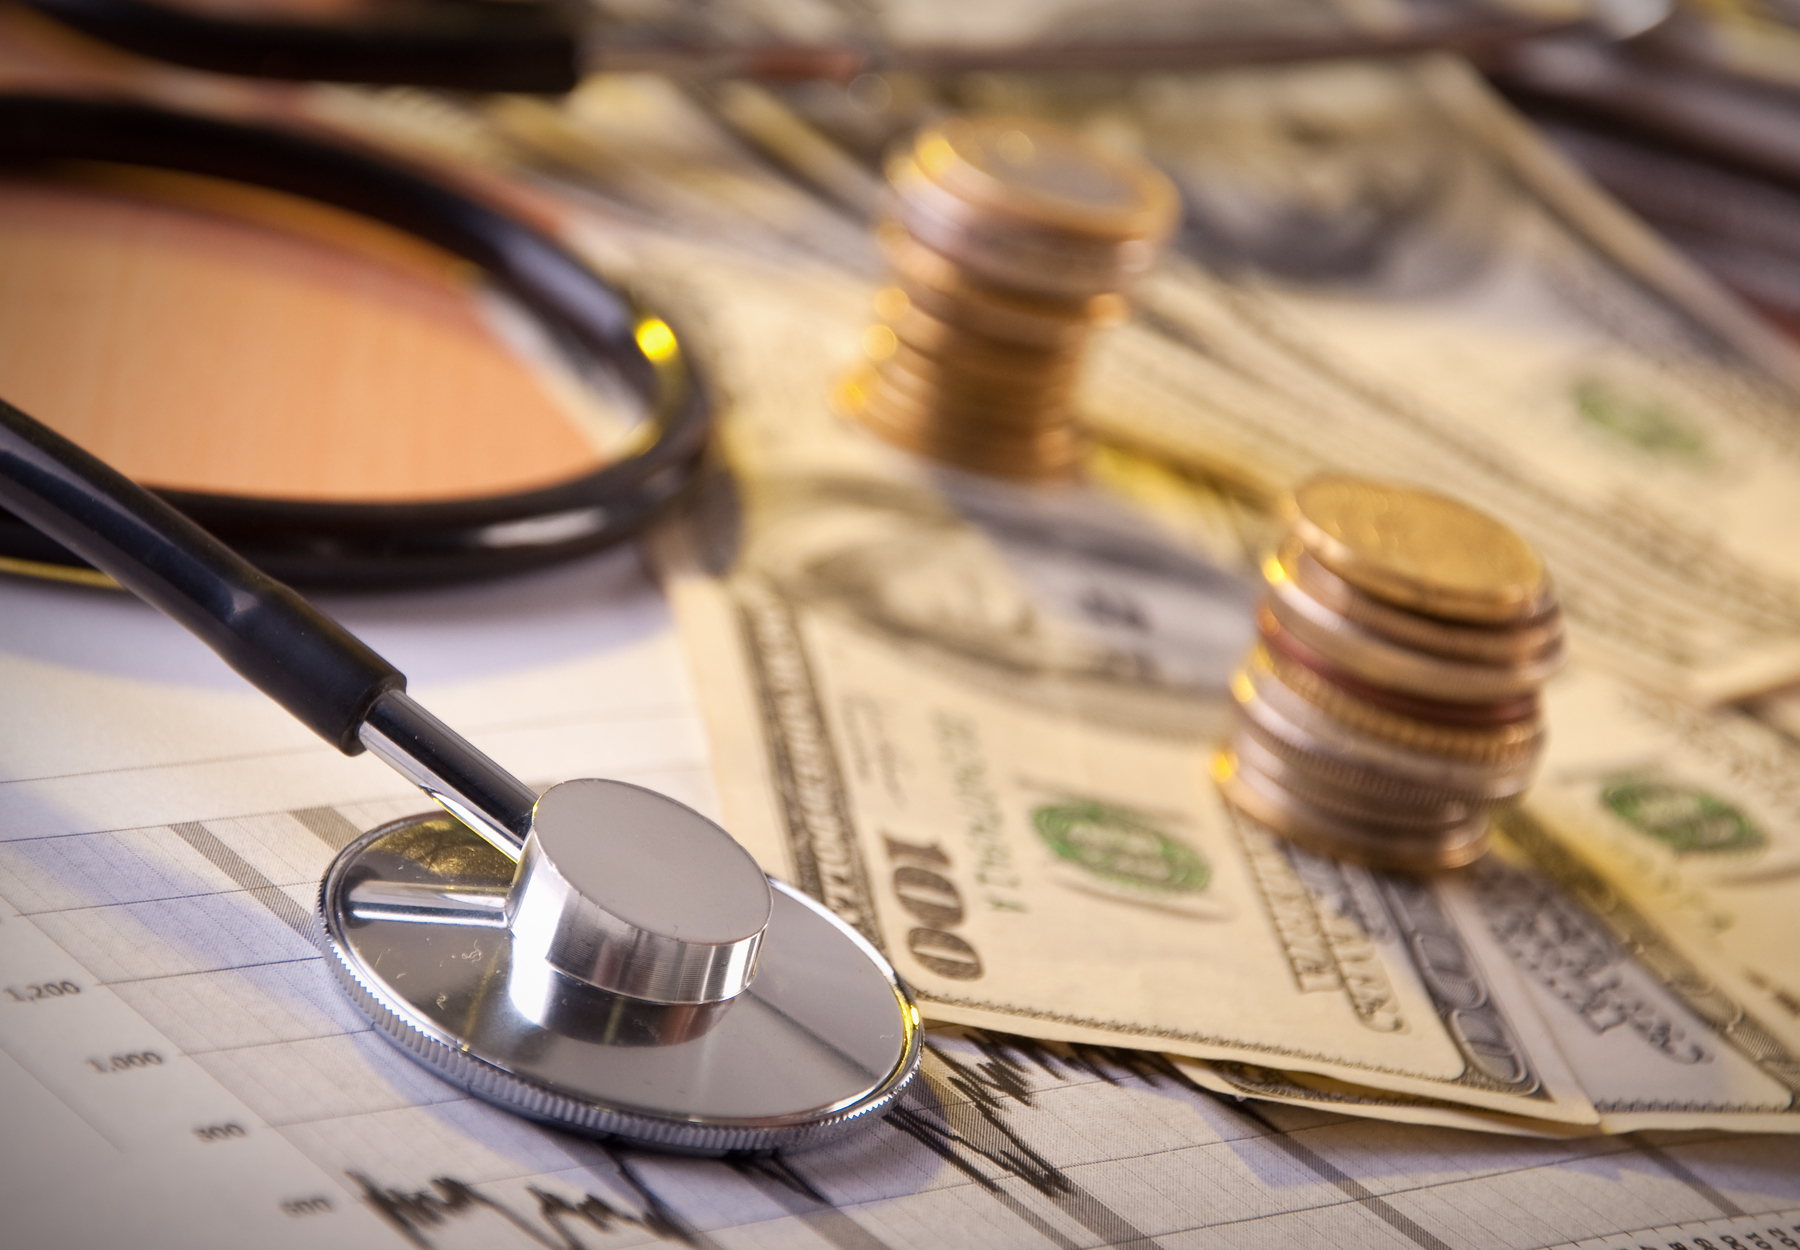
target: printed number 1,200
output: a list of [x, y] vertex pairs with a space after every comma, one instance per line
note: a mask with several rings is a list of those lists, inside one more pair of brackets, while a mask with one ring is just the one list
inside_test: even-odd
[[104, 1059], [89, 1058], [85, 1061], [95, 1071], [101, 1073], [112, 1073], [129, 1071], [159, 1066], [165, 1061], [154, 1050], [124, 1054], [116, 1054]]
[[4, 991], [11, 1001], [23, 1003], [40, 1001], [77, 995], [81, 992], [81, 987], [75, 982], [68, 980], [27, 985], [22, 987], [5, 987]]

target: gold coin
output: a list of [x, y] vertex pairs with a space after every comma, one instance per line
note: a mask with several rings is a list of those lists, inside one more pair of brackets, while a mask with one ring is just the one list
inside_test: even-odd
[[853, 379], [839, 388], [837, 399], [840, 410], [874, 432], [906, 449], [981, 473], [1024, 479], [1050, 480], [1068, 476], [1087, 452], [1086, 438], [1072, 422], [1014, 428], [974, 425], [918, 405], [899, 402], [874, 379]]
[[1478, 663], [1506, 665], [1534, 660], [1557, 648], [1562, 636], [1561, 612], [1553, 597], [1547, 592], [1532, 615], [1513, 624], [1489, 626], [1456, 624], [1385, 604], [1327, 570], [1295, 539], [1290, 539], [1263, 569], [1267, 580], [1283, 578], [1297, 585], [1305, 594], [1354, 623], [1399, 644], [1412, 647], [1444, 657]]
[[1173, 229], [1180, 206], [1174, 184], [1146, 161], [1109, 152], [1068, 129], [1034, 118], [990, 116], [951, 118], [923, 128], [913, 141], [912, 150], [923, 173], [939, 186], [990, 211], [1084, 235], [1121, 240], [1160, 240]]
[[1289, 503], [1293, 529], [1308, 551], [1329, 571], [1388, 604], [1455, 621], [1502, 623], [1526, 619], [1536, 612], [1545, 587], [1543, 563], [1534, 550], [1506, 525], [1464, 504], [1431, 491], [1327, 473], [1314, 478], [1296, 490]]
[[921, 359], [915, 352], [902, 357], [896, 351], [895, 358], [882, 361], [877, 367], [881, 375], [893, 381], [899, 389], [921, 397], [941, 395], [976, 403], [992, 403], [1004, 406], [1041, 408], [1047, 405], [1061, 405], [1068, 397], [1072, 388], [1068, 380], [1053, 377], [1024, 380], [991, 377], [956, 365]]
[[1095, 324], [1112, 324], [1122, 320], [1126, 309], [1123, 297], [1111, 293], [1071, 299], [1053, 299], [1001, 289], [983, 281], [943, 255], [917, 241], [899, 222], [887, 221], [877, 227], [877, 241], [892, 268], [912, 294], [934, 298], [938, 305], [977, 308], [985, 315], [1014, 318], [1043, 333], [1053, 329], [1064, 334]]

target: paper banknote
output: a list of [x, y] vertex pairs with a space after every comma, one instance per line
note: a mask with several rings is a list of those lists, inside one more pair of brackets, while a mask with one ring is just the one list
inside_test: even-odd
[[1465, 942], [1495, 969], [1487, 983], [1502, 995], [1500, 1006], [1514, 1019], [1532, 1020], [1566, 1062], [1598, 1114], [1598, 1124], [1585, 1128], [1545, 1124], [1471, 1109], [1452, 1097], [1398, 1095], [1377, 1078], [1361, 1087], [1252, 1064], [1190, 1064], [1198, 1080], [1221, 1092], [1407, 1121], [1498, 1132], [1554, 1134], [1727, 1127], [1740, 1131], [1800, 1132], [1800, 1051], [1796, 1051], [1717, 978], [1688, 957], [1663, 923], [1620, 896], [1614, 879], [1603, 877], [1568, 848], [1577, 831], [1552, 827], [1528, 811], [1502, 817], [1503, 835], [1493, 856], [1469, 869], [1415, 888], [1433, 893]]
[[1800, 749], [1790, 737], [1736, 711], [1706, 711], [1593, 674], [1561, 683], [1551, 691], [1551, 722], [1558, 727], [1530, 806], [1584, 862], [1637, 911], [1656, 916], [1683, 954], [1738, 997], [1792, 1048], [1800, 1043], [1800, 795]]

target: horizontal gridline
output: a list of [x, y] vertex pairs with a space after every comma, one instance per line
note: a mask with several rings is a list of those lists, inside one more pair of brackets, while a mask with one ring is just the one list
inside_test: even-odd
[[[597, 708], [571, 714], [557, 714], [511, 720], [463, 723], [459, 728], [465, 736], [507, 733], [523, 730], [563, 728], [580, 725], [606, 726], [623, 724], [640, 725], [645, 721], [666, 720], [684, 726], [692, 716], [686, 705], [669, 704], [645, 709]], [[0, 778], [0, 787], [167, 770], [292, 757], [318, 753], [319, 744], [307, 744], [253, 752], [207, 755], [135, 765], [122, 765], [105, 768]]]

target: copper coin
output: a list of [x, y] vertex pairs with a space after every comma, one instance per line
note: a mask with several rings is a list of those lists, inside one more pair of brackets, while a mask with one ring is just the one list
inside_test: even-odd
[[1286, 578], [1315, 600], [1354, 623], [1393, 642], [1447, 657], [1479, 663], [1508, 664], [1531, 661], [1556, 648], [1562, 637], [1561, 612], [1553, 597], [1546, 595], [1532, 615], [1509, 625], [1484, 626], [1455, 623], [1394, 607], [1372, 597], [1324, 568], [1296, 539], [1288, 542], [1264, 570], [1267, 579]]
[[1337, 818], [1284, 792], [1268, 793], [1234, 759], [1219, 769], [1219, 785], [1225, 797], [1244, 815], [1306, 849], [1379, 869], [1424, 873], [1445, 870], [1472, 863], [1486, 853], [1489, 841], [1489, 816], [1485, 812], [1427, 839], [1397, 839], [1381, 827]]
[[1232, 679], [1231, 691], [1243, 723], [1260, 731], [1259, 737], [1289, 759], [1366, 789], [1378, 781], [1449, 795], [1460, 795], [1491, 800], [1511, 797], [1528, 788], [1536, 765], [1536, 757], [1497, 764], [1477, 764], [1424, 753], [1355, 734], [1298, 700], [1280, 707], [1242, 671]]
[[1061, 350], [1010, 342], [984, 335], [947, 321], [916, 305], [909, 299], [904, 306], [890, 305], [888, 312], [896, 314], [883, 319], [898, 341], [927, 356], [944, 361], [964, 361], [993, 373], [1029, 379], [1059, 369], [1072, 376], [1078, 366], [1071, 354]]
[[1350, 729], [1430, 753], [1482, 762], [1493, 762], [1533, 755], [1542, 748], [1543, 727], [1539, 718], [1487, 726], [1458, 726], [1426, 721], [1388, 710], [1357, 696], [1260, 643], [1255, 646], [1246, 664], [1253, 676], [1265, 673], [1273, 680]]
[[922, 398], [928, 395], [947, 395], [973, 402], [982, 402], [1023, 407], [1042, 407], [1047, 404], [1061, 404], [1068, 400], [1073, 388], [1069, 381], [1052, 376], [1029, 379], [994, 378], [950, 362], [933, 361], [911, 352], [902, 355], [897, 352], [876, 368], [884, 378], [892, 379], [897, 388]]
[[911, 178], [904, 162], [888, 169], [898, 194], [891, 210], [914, 238], [992, 286], [1054, 299], [1083, 299], [1124, 288], [1147, 268], [1155, 250], [1138, 242], [1096, 247], [1051, 231], [1006, 222], [971, 210], [920, 179]]
[[915, 391], [897, 380], [893, 369], [878, 369], [868, 391], [893, 408], [913, 411], [920, 420], [935, 420], [972, 431], [1015, 432], [1023, 434], [1048, 425], [1068, 423], [1072, 418], [1066, 407], [1056, 401], [986, 400], [978, 397], [933, 390]]
[[1072, 320], [1046, 315], [995, 299], [979, 299], [966, 294], [955, 296], [946, 295], [902, 276], [897, 283], [897, 289], [923, 311], [948, 323], [985, 338], [1030, 349], [1060, 352], [1078, 352], [1090, 337], [1094, 323], [1087, 319]]
[[991, 428], [971, 432], [957, 423], [911, 407], [898, 406], [878, 390], [872, 390], [853, 405], [851, 415], [872, 430], [910, 450], [978, 472], [1027, 479], [1052, 479], [1068, 476], [1086, 453], [1088, 443], [1072, 422], [1018, 432]]
[[1530, 661], [1502, 666], [1448, 659], [1395, 644], [1356, 625], [1310, 597], [1293, 582], [1282, 579], [1269, 583], [1263, 610], [1286, 630], [1343, 669], [1372, 684], [1415, 696], [1449, 702], [1487, 703], [1529, 695], [1562, 666], [1566, 656], [1561, 646]]
[[1423, 698], [1392, 691], [1366, 681], [1340, 667], [1283, 628], [1271, 616], [1258, 612], [1258, 629], [1263, 641], [1273, 650], [1302, 665], [1328, 681], [1369, 702], [1416, 719], [1451, 725], [1491, 725], [1520, 722], [1537, 717], [1540, 705], [1537, 693], [1491, 703], [1461, 703]]
[[1232, 738], [1232, 747], [1244, 767], [1260, 774], [1272, 785], [1346, 819], [1391, 826], [1397, 831], [1429, 834], [1451, 824], [1460, 823], [1487, 809], [1488, 801], [1459, 796], [1436, 796], [1430, 801], [1410, 805], [1371, 797], [1316, 776], [1296, 766], [1267, 748], [1251, 734], [1239, 733]]
[[922, 174], [960, 199], [981, 209], [1019, 222], [1038, 223], [1081, 236], [1107, 240], [1159, 240], [1172, 230], [1179, 212], [1179, 196], [1170, 181], [1148, 162], [1102, 148], [1075, 132], [1037, 118], [988, 116], [951, 118], [926, 126], [914, 138], [910, 149]]

